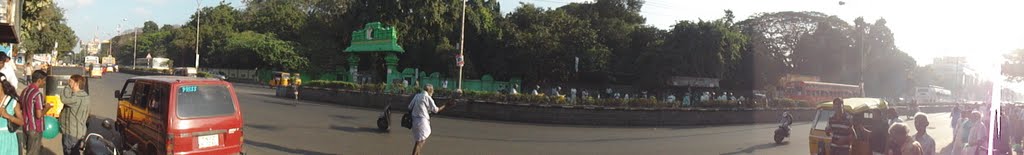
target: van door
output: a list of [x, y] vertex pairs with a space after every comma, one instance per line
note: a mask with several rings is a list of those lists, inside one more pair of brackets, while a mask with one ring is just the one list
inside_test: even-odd
[[160, 84], [162, 85], [153, 85], [151, 89], [148, 91], [149, 97], [148, 101], [145, 104], [145, 108], [148, 114], [147, 118], [146, 127], [147, 132], [154, 133], [151, 138], [156, 145], [157, 152], [166, 152], [167, 148], [171, 147], [168, 143], [166, 137], [169, 133], [167, 130], [168, 118], [167, 112], [169, 100], [168, 85]]

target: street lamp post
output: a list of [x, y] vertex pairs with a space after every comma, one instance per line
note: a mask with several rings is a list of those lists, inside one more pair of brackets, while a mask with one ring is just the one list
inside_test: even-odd
[[[463, 0], [462, 8], [461, 27], [460, 34], [459, 53], [458, 57], [459, 61], [465, 61], [464, 54], [464, 42], [465, 22], [465, 18], [466, 4], [467, 0]], [[456, 62], [460, 64], [458, 65], [459, 71], [459, 77], [457, 87], [457, 92], [461, 92], [463, 83], [463, 66], [462, 62]]]
[[199, 54], [200, 34], [199, 36], [200, 30], [200, 23], [201, 12], [200, 14], [201, 8], [201, 0], [196, 0], [197, 2], [196, 21], [196, 36], [195, 55], [195, 68], [198, 69], [199, 67], [200, 54]]
[[[868, 54], [866, 53], [870, 50], [865, 50], [864, 36], [866, 35], [863, 30], [854, 28], [860, 33], [859, 41], [860, 47], [859, 47], [861, 59], [860, 60], [860, 66], [859, 64], [860, 70], [859, 78], [860, 84], [859, 82], [860, 92], [862, 96], [862, 97], [866, 97], [865, 84], [864, 74], [866, 73], [866, 65]], [[843, 1], [839, 1], [838, 3], [840, 6], [844, 6], [847, 3]]]

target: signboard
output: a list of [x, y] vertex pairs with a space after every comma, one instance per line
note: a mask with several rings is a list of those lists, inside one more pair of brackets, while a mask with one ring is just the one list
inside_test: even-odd
[[99, 64], [100, 62], [99, 57], [97, 56], [85, 56], [85, 64]]
[[115, 58], [111, 56], [106, 56], [108, 57], [104, 57], [101, 59], [101, 63], [104, 64], [114, 64], [116, 63], [116, 59]]
[[463, 55], [459, 54], [460, 55], [456, 55], [456, 66], [461, 67], [465, 66], [464, 65], [464, 59]]

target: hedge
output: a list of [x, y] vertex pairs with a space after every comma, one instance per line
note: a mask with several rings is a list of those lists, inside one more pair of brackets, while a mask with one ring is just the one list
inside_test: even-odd
[[[653, 98], [645, 98], [613, 99], [609, 98], [599, 99], [591, 97], [582, 98], [575, 101], [571, 101], [565, 96], [554, 96], [523, 94], [504, 94], [496, 92], [486, 91], [472, 91], [466, 90], [460, 98], [472, 100], [477, 100], [512, 103], [530, 103], [556, 105], [592, 106], [611, 107], [644, 108], [671, 108], [680, 107], [681, 105], [678, 101], [673, 103], [661, 101]], [[781, 98], [774, 99], [768, 103], [761, 103], [733, 101], [723, 101], [717, 100], [695, 103], [686, 107], [701, 108], [754, 108], [770, 106], [771, 107], [805, 107], [810, 105], [799, 101], [788, 99]], [[347, 90], [355, 90], [367, 92], [383, 92], [385, 87], [381, 84], [359, 84], [341, 81], [314, 80], [304, 83], [305, 86]], [[409, 87], [402, 85], [392, 85], [393, 89], [388, 93], [407, 94], [418, 93], [422, 89], [415, 87]], [[443, 89], [436, 89], [433, 96], [451, 96], [455, 94], [455, 90]]]

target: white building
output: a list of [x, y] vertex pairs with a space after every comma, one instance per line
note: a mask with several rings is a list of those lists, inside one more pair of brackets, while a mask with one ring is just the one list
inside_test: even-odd
[[978, 72], [967, 65], [967, 61], [965, 57], [940, 57], [934, 59], [933, 64], [929, 65], [937, 77], [935, 85], [942, 87], [951, 91], [952, 95], [955, 100], [978, 100], [983, 98], [984, 92], [976, 91], [988, 81], [982, 78]]

